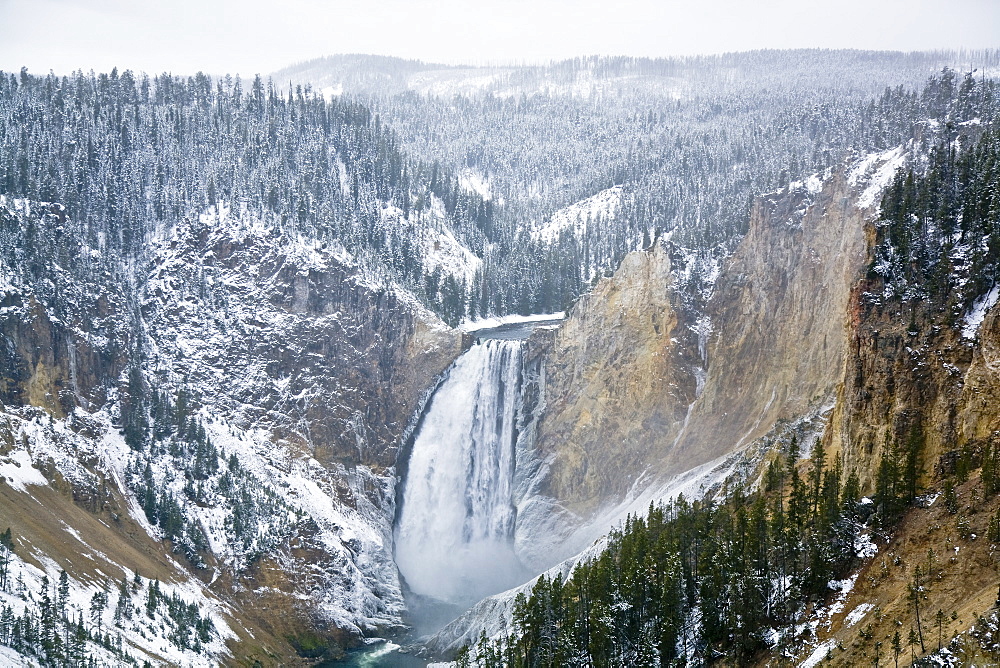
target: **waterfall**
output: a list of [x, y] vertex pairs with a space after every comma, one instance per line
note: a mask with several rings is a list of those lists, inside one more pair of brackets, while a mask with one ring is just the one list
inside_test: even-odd
[[395, 536], [395, 550], [397, 566], [413, 592], [452, 603], [467, 604], [520, 583], [526, 573], [515, 555], [512, 538], [516, 514], [511, 497], [521, 365], [522, 342], [514, 340], [486, 340], [476, 344], [457, 360], [433, 396], [413, 441]]

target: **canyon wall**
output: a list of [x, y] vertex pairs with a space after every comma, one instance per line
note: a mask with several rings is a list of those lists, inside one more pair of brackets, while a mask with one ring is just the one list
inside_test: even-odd
[[848, 170], [832, 171], [756, 200], [746, 236], [720, 269], [713, 295], [702, 313], [692, 312], [679, 297], [666, 241], [627, 256], [613, 277], [603, 279], [571, 309], [563, 326], [553, 335], [535, 337], [532, 344], [544, 354], [544, 412], [537, 429], [537, 456], [547, 464], [537, 491], [548, 501], [554, 517], [544, 531], [563, 536], [591, 521], [608, 522], [607, 511], [630, 499], [652, 495], [679, 474], [720, 459], [762, 439], [780, 426], [809, 415], [821, 416], [832, 408], [843, 373], [849, 335], [848, 310], [853, 288], [867, 260], [865, 228], [877, 205], [872, 182], [888, 158], [882, 158]]

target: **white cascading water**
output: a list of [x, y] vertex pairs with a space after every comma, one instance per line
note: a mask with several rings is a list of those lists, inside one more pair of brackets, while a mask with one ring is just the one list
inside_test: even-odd
[[521, 341], [487, 340], [476, 344], [458, 360], [432, 398], [413, 444], [396, 530], [395, 547], [397, 566], [413, 592], [452, 603], [466, 605], [520, 583], [525, 574], [514, 552], [512, 538], [516, 512], [511, 498], [514, 463], [515, 426], [521, 363]]

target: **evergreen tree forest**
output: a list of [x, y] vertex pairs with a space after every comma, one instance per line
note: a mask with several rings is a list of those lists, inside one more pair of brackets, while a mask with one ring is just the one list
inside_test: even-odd
[[645, 517], [631, 516], [609, 538], [601, 555], [577, 565], [566, 579], [541, 575], [528, 595], [520, 594], [514, 603], [512, 635], [494, 640], [484, 638], [459, 654], [458, 665], [513, 666], [655, 666], [711, 664], [718, 659], [746, 664], [766, 651], [780, 652], [792, 639], [789, 633], [811, 602], [822, 601], [829, 593], [828, 582], [846, 573], [855, 562], [855, 544], [870, 514], [859, 496], [857, 479], [843, 480], [839, 461], [828, 467], [822, 445], [818, 440], [805, 467], [799, 459], [799, 447], [793, 436], [785, 457], [773, 460], [762, 490], [748, 493], [738, 485], [719, 501], [678, 499], [650, 507]]
[[[918, 501], [917, 470], [907, 466], [880, 467], [874, 499], [861, 497], [857, 475], [844, 475], [839, 459], [830, 465], [820, 440], [804, 460], [794, 437], [782, 457], [772, 459], [759, 490], [748, 493], [739, 484], [724, 490], [718, 499], [688, 500], [681, 496], [667, 503], [651, 506], [645, 516], [629, 516], [620, 528], [610, 534], [601, 553], [576, 565], [568, 576], [542, 574], [527, 595], [520, 592], [514, 600], [510, 635], [492, 638], [481, 635], [478, 642], [459, 651], [458, 666], [651, 666], [750, 665], [771, 657], [794, 656], [801, 648], [797, 634], [815, 606], [829, 604], [839, 580], [860, 564], [859, 550], [878, 533], [880, 541], [891, 537], [904, 513]], [[997, 448], [986, 444], [985, 449], [964, 448], [953, 471], [942, 480], [947, 511], [955, 517], [959, 535], [968, 540], [968, 523], [955, 499], [955, 486], [968, 480], [972, 471], [980, 467], [981, 499], [994, 498], [1000, 488]], [[920, 637], [932, 628], [928, 611], [922, 628], [919, 624], [921, 565], [915, 567], [910, 598], [917, 610]], [[989, 521], [988, 541], [1000, 539], [1000, 512]], [[893, 639], [897, 659], [903, 650], [902, 639]]]
[[[441, 295], [425, 293], [423, 251], [415, 240], [427, 225], [447, 225], [472, 251], [481, 253], [492, 229], [493, 207], [475, 194], [462, 190], [453, 176], [433, 165], [424, 165], [403, 155], [392, 132], [360, 104], [336, 100], [329, 103], [302, 86], [281, 91], [257, 77], [246, 91], [238, 78], [135, 76], [131, 71], [71, 76], [33, 76], [25, 72], [0, 75], [0, 193], [37, 202], [53, 202], [75, 227], [70, 259], [89, 246], [111, 268], [133, 263], [142, 266], [151, 235], [220, 204], [236, 207], [241, 213], [274, 223], [289, 240], [300, 236], [343, 245], [369, 272], [400, 283], [440, 309]], [[446, 219], [419, 216], [438, 201]], [[91, 269], [96, 258], [86, 257], [76, 267], [81, 273]], [[399, 214], [385, 215], [389, 205]]]
[[[61, 250], [76, 281], [143, 263], [150, 238], [220, 205], [273, 225], [289, 240], [304, 238], [343, 246], [370, 276], [403, 286], [454, 325], [464, 318], [565, 309], [597, 276], [614, 269], [623, 255], [669, 233], [681, 264], [729, 254], [746, 229], [752, 197], [862, 153], [894, 146], [912, 136], [915, 124], [928, 118], [957, 123], [996, 112], [992, 84], [945, 69], [920, 91], [900, 86], [877, 93], [869, 81], [844, 91], [822, 87], [723, 85], [706, 73], [690, 79], [683, 93], [646, 87], [580, 98], [554, 92], [515, 96], [472, 95], [443, 98], [406, 92], [388, 96], [322, 97], [308, 83], [280, 87], [270, 80], [138, 75], [130, 71], [41, 77], [24, 71], [0, 75], [0, 194], [52, 205], [69, 240]], [[613, 186], [622, 187], [620, 206], [545, 239], [535, 233], [554, 211]], [[483, 262], [467, 276], [428, 263], [428, 239], [439, 231], [451, 234]], [[671, 67], [611, 60], [552, 66], [551, 79], [579, 76], [582, 68], [609, 77], [633, 71], [669, 82]], [[492, 192], [482, 195], [462, 180], [470, 173], [484, 175]]]
[[[886, 283], [886, 296], [908, 303], [927, 300], [945, 314], [947, 323], [954, 326], [974, 303], [994, 288], [1000, 267], [1000, 129], [994, 124], [964, 126], [950, 122], [942, 131], [925, 165], [911, 165], [897, 173], [882, 202], [878, 244], [869, 275], [879, 277]], [[967, 80], [962, 89], [970, 87]]]
[[[600, 58], [582, 59], [497, 75], [495, 90], [444, 95], [375, 91], [357, 97], [382, 112], [410, 153], [434, 158], [462, 175], [475, 174], [486, 180], [501, 217], [497, 219], [508, 255], [486, 257], [486, 276], [495, 284], [524, 286], [506, 309], [554, 309], [561, 305], [548, 295], [577, 294], [596, 277], [615, 268], [623, 255], [668, 234], [677, 251], [678, 275], [692, 278], [691, 292], [697, 292], [698, 271], [685, 271], [692, 263], [726, 256], [746, 231], [752, 198], [869, 152], [886, 150], [909, 140], [926, 119], [957, 122], [994, 115], [997, 105], [991, 81], [945, 68], [929, 79], [917, 66], [909, 70], [890, 58], [883, 67], [900, 67], [905, 84], [885, 85], [887, 73], [873, 68], [880, 54], [803, 54], [750, 53], [684, 61]], [[615, 185], [623, 189], [619, 211], [579, 220], [580, 233], [567, 228], [545, 245], [532, 232], [561, 208]], [[319, 64], [308, 75], [318, 77], [327, 71]]]
[[44, 574], [36, 586], [23, 564], [16, 567], [17, 578], [7, 577], [11, 561], [18, 561], [16, 539], [7, 528], [0, 537], [0, 643], [45, 667], [87, 668], [106, 665], [112, 660], [115, 665], [148, 666], [150, 662], [137, 659], [134, 653], [132, 634], [158, 633], [176, 649], [200, 654], [218, 635], [210, 616], [203, 613], [198, 604], [186, 601], [175, 592], [167, 593], [156, 580], [145, 580], [137, 572], [110, 588], [97, 587], [83, 606], [80, 602], [80, 583], [72, 583], [64, 569], [53, 582]]

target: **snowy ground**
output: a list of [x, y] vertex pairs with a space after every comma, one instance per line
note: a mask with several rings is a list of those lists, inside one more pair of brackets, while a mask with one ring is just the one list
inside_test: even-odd
[[851, 185], [857, 186], [864, 185], [865, 189], [855, 203], [859, 209], [868, 209], [878, 204], [884, 191], [891, 182], [899, 168], [905, 163], [908, 153], [900, 146], [880, 153], [871, 153], [855, 163], [848, 172], [848, 180]]
[[997, 284], [985, 295], [974, 303], [968, 314], [963, 318], [962, 333], [963, 338], [974, 339], [986, 315], [989, 311], [997, 302], [1000, 297], [1000, 284]]
[[597, 224], [601, 221], [609, 221], [614, 219], [622, 203], [623, 191], [622, 186], [615, 186], [557, 211], [546, 221], [532, 230], [532, 238], [549, 243], [554, 242], [564, 230], [569, 230], [573, 236], [582, 236], [585, 230], [591, 225]]
[[[132, 611], [127, 618], [115, 621], [115, 613], [120, 595], [115, 582], [85, 583], [68, 577], [68, 610], [71, 619], [85, 617], [89, 628], [97, 628], [121, 637], [126, 651], [141, 662], [147, 660], [156, 665], [163, 663], [194, 668], [217, 666], [229, 653], [225, 641], [236, 637], [223, 616], [224, 606], [204, 592], [200, 584], [194, 581], [180, 584], [159, 583], [160, 592], [167, 597], [176, 594], [185, 601], [197, 605], [201, 615], [210, 617], [215, 631], [210, 642], [202, 646], [200, 651], [180, 648], [170, 637], [174, 625], [161, 604], [151, 616], [145, 610], [149, 581], [143, 581], [128, 597]], [[61, 569], [52, 561], [39, 554], [33, 554], [45, 565], [42, 569], [27, 563], [15, 553], [11, 562], [9, 575], [14, 591], [0, 591], [0, 602], [11, 610], [15, 616], [21, 616], [26, 608], [36, 611], [42, 588], [42, 577], [47, 577], [50, 590], [58, 583]], [[87, 654], [103, 665], [118, 665], [119, 661], [108, 650], [92, 642], [87, 644]], [[100, 592], [107, 593], [109, 602], [100, 614], [95, 616], [91, 605], [94, 595]], [[6, 665], [22, 665], [25, 658], [4, 647], [6, 653], [18, 656], [19, 660]]]
[[524, 316], [515, 314], [501, 317], [497, 317], [485, 318], [473, 321], [467, 320], [460, 325], [461, 330], [467, 332], [472, 333], [486, 329], [491, 329], [505, 325], [522, 324], [554, 320], [561, 320], [565, 318], [565, 312], [561, 311], [547, 314], [537, 314]]
[[[227, 608], [208, 592], [201, 582], [193, 578], [158, 584], [164, 597], [175, 594], [185, 601], [196, 605], [201, 615], [209, 617], [215, 630], [211, 640], [198, 650], [181, 648], [171, 637], [173, 626], [162, 605], [152, 614], [135, 612], [123, 620], [115, 620], [116, 601], [120, 596], [117, 582], [102, 572], [99, 565], [110, 563], [106, 555], [89, 545], [86, 537], [64, 524], [65, 530], [81, 544], [80, 555], [98, 565], [97, 576], [86, 580], [68, 577], [68, 609], [73, 620], [82, 615], [90, 625], [121, 636], [126, 651], [141, 661], [189, 666], [214, 666], [230, 654], [225, 641], [236, 637], [227, 622]], [[95, 441], [81, 436], [68, 427], [66, 420], [51, 420], [46, 413], [32, 409], [25, 409], [19, 413], [8, 410], [5, 416], [15, 435], [16, 448], [0, 458], [0, 471], [10, 487], [21, 493], [32, 494], [33, 487], [49, 484], [36, 465], [43, 461], [52, 463], [67, 480], [78, 480], [88, 474], [79, 463], [79, 457], [95, 458], [106, 472], [117, 478], [114, 462], [122, 466], [121, 437], [105, 422], [106, 433], [116, 435]], [[59, 581], [60, 567], [41, 551], [15, 537], [15, 549], [10, 568], [8, 591], [0, 591], [0, 601], [19, 617], [27, 607], [36, 611], [41, 594], [42, 578], [47, 577], [51, 588]], [[94, 643], [88, 643], [88, 654], [104, 665], [115, 665], [119, 662], [105, 649]], [[147, 582], [142, 582], [128, 598], [133, 609], [145, 606]], [[94, 595], [100, 592], [107, 593], [109, 602], [103, 611], [95, 615], [91, 605]], [[141, 511], [132, 513], [153, 533]], [[28, 555], [42, 567], [36, 566], [25, 559]], [[20, 661], [8, 665], [21, 665]]]

